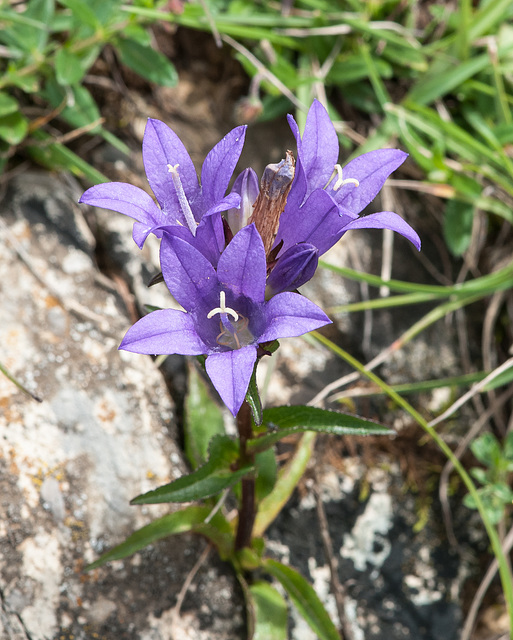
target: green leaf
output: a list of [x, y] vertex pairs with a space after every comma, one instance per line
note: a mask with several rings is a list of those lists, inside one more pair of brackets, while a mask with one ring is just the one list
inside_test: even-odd
[[454, 199], [448, 202], [445, 208], [445, 212], [443, 222], [443, 232], [446, 243], [449, 249], [454, 256], [461, 256], [467, 249], [470, 245], [474, 215], [474, 204]]
[[334, 435], [389, 435], [395, 432], [389, 428], [371, 421], [352, 415], [306, 406], [285, 406], [267, 409], [263, 413], [263, 422], [273, 430], [257, 438], [249, 440], [247, 444], [248, 451], [255, 452], [265, 450], [283, 438], [291, 434], [309, 431], [328, 433]]
[[101, 23], [96, 14], [85, 0], [59, 0], [60, 4], [70, 9], [75, 22], [87, 25], [96, 31], [101, 29]]
[[42, 165], [51, 169], [61, 168], [71, 172], [75, 175], [82, 177], [86, 177], [91, 183], [96, 184], [110, 181], [109, 179], [65, 146], [59, 143], [53, 142], [51, 136], [42, 130], [36, 130], [32, 132], [31, 137], [35, 142], [26, 145], [25, 149], [31, 157]]
[[252, 640], [287, 640], [287, 627], [288, 619], [286, 602], [276, 589], [267, 582], [263, 581], [257, 581], [250, 586], [249, 590], [255, 615], [255, 626]]
[[68, 49], [61, 47], [57, 52], [55, 58], [55, 69], [57, 82], [63, 86], [76, 84], [81, 80], [85, 72], [82, 66], [82, 62], [79, 56], [75, 54]]
[[300, 479], [303, 475], [306, 469], [312, 454], [316, 436], [315, 432], [307, 432], [301, 438], [294, 453], [283, 467], [279, 471], [278, 478], [272, 491], [260, 502], [257, 513], [253, 533], [256, 538], [261, 537], [280, 512], [295, 490]]
[[78, 128], [86, 127], [98, 121], [98, 126], [90, 129], [90, 133], [99, 133], [101, 129], [100, 121], [101, 117], [99, 110], [93, 98], [88, 90], [83, 85], [75, 85], [66, 89], [60, 86], [53, 77], [47, 83], [42, 94], [50, 103], [53, 107], [57, 107], [66, 99], [66, 105], [60, 114], [60, 117], [73, 127]]
[[472, 452], [477, 459], [486, 466], [490, 468], [496, 467], [498, 462], [502, 455], [500, 444], [495, 436], [491, 433], [485, 433], [474, 440], [470, 446]]
[[178, 81], [178, 76], [175, 68], [168, 58], [161, 53], [147, 46], [142, 45], [139, 41], [126, 38], [122, 38], [117, 41], [117, 49], [123, 64], [130, 68], [143, 78], [162, 86], [172, 87], [176, 85]]
[[305, 578], [295, 570], [285, 565], [274, 560], [269, 559], [265, 561], [263, 568], [268, 571], [270, 575], [277, 579], [283, 587], [296, 607], [300, 614], [309, 625], [320, 640], [340, 640], [340, 636], [336, 628], [314, 590]]
[[479, 72], [490, 66], [490, 60], [488, 54], [484, 53], [463, 62], [459, 62], [452, 60], [444, 60], [437, 64], [433, 65], [429, 73], [425, 74], [417, 83], [408, 95], [408, 99], [421, 105], [428, 104], [445, 95], [455, 90], [466, 80], [472, 77]]
[[194, 532], [211, 537], [207, 534], [212, 533], [211, 540], [215, 545], [216, 541], [222, 545], [220, 549], [225, 557], [226, 547], [226, 542], [221, 536], [229, 536], [229, 525], [221, 514], [215, 514], [209, 524], [205, 524], [205, 519], [209, 516], [211, 508], [202, 506], [191, 506], [164, 516], [139, 529], [132, 534], [122, 543], [102, 555], [99, 559], [87, 566], [84, 570], [89, 571], [101, 566], [108, 562], [125, 558], [153, 543], [168, 536], [189, 532]]
[[28, 131], [28, 121], [21, 113], [17, 112], [1, 117], [0, 118], [0, 139], [4, 140], [11, 145], [19, 144], [25, 137]]
[[260, 501], [268, 495], [273, 489], [275, 485], [277, 476], [277, 463], [275, 454], [272, 448], [270, 448], [255, 455], [255, 464], [257, 472], [257, 476], [255, 486], [256, 500]]
[[185, 451], [187, 458], [194, 470], [207, 461], [209, 443], [214, 436], [225, 432], [223, 416], [219, 406], [211, 397], [207, 386], [199, 374], [194, 364], [189, 363], [188, 391], [185, 401], [184, 413]]
[[4, 92], [0, 92], [0, 117], [1, 117], [17, 112], [19, 109], [19, 105], [16, 99]]
[[256, 374], [257, 364], [255, 364], [246, 395], [246, 400], [250, 406], [254, 423], [258, 426], [262, 424], [263, 415], [262, 412], [262, 406], [256, 379]]
[[181, 477], [166, 485], [137, 497], [131, 501], [131, 504], [151, 504], [169, 502], [185, 502], [204, 499], [217, 494], [236, 483], [244, 476], [254, 471], [254, 467], [248, 465], [234, 471], [233, 467], [239, 456], [238, 444], [226, 436], [217, 435], [212, 439], [210, 447], [210, 455], [207, 463], [192, 473]]

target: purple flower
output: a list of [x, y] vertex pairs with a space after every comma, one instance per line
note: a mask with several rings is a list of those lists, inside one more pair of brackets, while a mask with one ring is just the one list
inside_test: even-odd
[[161, 245], [161, 265], [164, 278], [169, 290], [186, 311], [169, 309], [154, 311], [137, 322], [125, 336], [119, 348], [139, 353], [156, 354], [207, 355], [206, 370], [222, 399], [232, 413], [236, 415], [245, 397], [256, 360], [258, 345], [280, 338], [298, 336], [327, 324], [330, 320], [319, 307], [297, 293], [283, 292], [265, 301], [266, 275], [266, 256], [262, 240], [254, 224], [243, 228], [234, 236], [218, 260], [217, 271], [205, 256], [184, 239], [171, 235], [164, 235]]
[[212, 215], [239, 206], [241, 196], [236, 193], [225, 195], [232, 175], [243, 147], [246, 126], [239, 126], [226, 135], [208, 154], [202, 168], [200, 186], [193, 162], [177, 135], [161, 121], [149, 118], [143, 140], [143, 159], [147, 177], [158, 204], [143, 190], [132, 185], [118, 182], [100, 184], [86, 190], [79, 202], [120, 212], [135, 219], [133, 234], [134, 240], [141, 249], [150, 232], [161, 238], [164, 230], [186, 237], [196, 248], [216, 262], [224, 246], [224, 235], [220, 215], [209, 219]]
[[392, 212], [381, 212], [359, 217], [364, 208], [375, 198], [389, 175], [403, 163], [407, 156], [403, 151], [392, 149], [382, 149], [363, 154], [351, 161], [342, 169], [338, 164], [339, 144], [336, 132], [325, 109], [318, 101], [314, 101], [308, 114], [302, 139], [293, 116], [288, 116], [289, 123], [296, 139], [298, 151], [295, 176], [280, 223], [275, 245], [283, 240], [282, 252], [298, 243], [305, 242], [315, 246], [321, 255], [334, 245], [347, 230], [362, 228], [386, 228], [396, 231], [404, 236], [420, 250], [420, 240], [417, 233], [399, 216]]

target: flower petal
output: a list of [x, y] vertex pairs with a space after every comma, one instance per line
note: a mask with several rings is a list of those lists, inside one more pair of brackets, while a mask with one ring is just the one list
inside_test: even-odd
[[307, 243], [299, 243], [289, 248], [284, 254], [279, 257], [276, 265], [271, 272], [267, 280], [266, 293], [266, 297], [269, 298], [281, 292], [288, 291], [293, 291], [312, 278], [318, 265], [318, 252], [315, 246]]
[[366, 153], [350, 161], [343, 169], [343, 180], [350, 178], [358, 180], [360, 186], [350, 183], [345, 184], [335, 192], [333, 186], [334, 182], [330, 184], [328, 191], [337, 203], [356, 213], [360, 213], [376, 196], [390, 174], [402, 164], [408, 156], [405, 152], [395, 149], [381, 149]]
[[263, 243], [255, 225], [251, 224], [238, 232], [225, 249], [218, 262], [217, 273], [220, 282], [229, 286], [235, 295], [243, 295], [257, 302], [263, 302], [265, 295], [266, 265], [266, 258]]
[[298, 336], [330, 323], [329, 317], [314, 303], [299, 294], [290, 292], [285, 292], [275, 296], [268, 301], [265, 308], [266, 318], [266, 330], [258, 339], [260, 343], [267, 342], [281, 338]]
[[199, 355], [206, 353], [208, 349], [196, 332], [193, 320], [189, 315], [179, 310], [164, 309], [151, 312], [138, 321], [128, 330], [119, 347], [121, 349], [137, 353], [158, 355], [163, 354]]
[[358, 218], [352, 221], [344, 227], [344, 233], [349, 230], [354, 229], [366, 229], [370, 228], [381, 229], [389, 229], [399, 233], [412, 242], [419, 251], [421, 247], [420, 238], [413, 228], [402, 218], [397, 214], [393, 212], [380, 212]]
[[211, 309], [217, 300], [218, 280], [214, 268], [207, 258], [187, 241], [183, 239], [170, 234], [165, 234], [162, 239], [160, 252], [161, 266], [164, 279], [169, 290], [174, 297], [187, 311], [191, 311], [200, 306], [205, 306]]
[[178, 173], [187, 199], [191, 202], [197, 198], [200, 190], [194, 165], [183, 144], [175, 133], [161, 121], [149, 118], [147, 123], [143, 140], [143, 160], [148, 181], [162, 209], [172, 217], [171, 224], [175, 223], [177, 217], [181, 219], [181, 210], [168, 165], [178, 166]]
[[233, 185], [231, 195], [236, 194], [240, 195], [240, 202], [238, 206], [229, 208], [226, 213], [226, 218], [231, 230], [234, 235], [242, 228], [246, 225], [253, 211], [253, 207], [259, 192], [259, 185], [257, 175], [253, 169], [249, 168], [239, 174]]
[[316, 188], [324, 188], [332, 174], [339, 155], [339, 141], [334, 127], [325, 108], [318, 100], [314, 100], [309, 110], [304, 131], [299, 155], [310, 186], [309, 192]]
[[207, 357], [205, 365], [207, 373], [216, 389], [233, 416], [237, 414], [245, 398], [256, 359], [257, 350], [255, 346], [248, 346], [237, 350], [211, 354]]
[[155, 203], [151, 196], [142, 189], [129, 184], [117, 182], [109, 182], [96, 185], [88, 189], [80, 198], [79, 203], [83, 203], [97, 207], [116, 211], [128, 216], [139, 222], [151, 226], [155, 226], [164, 222], [165, 218], [163, 213]]
[[218, 143], [213, 148], [207, 156], [202, 167], [201, 178], [203, 201], [203, 205], [206, 210], [211, 208], [215, 203], [223, 198], [225, 194], [241, 153], [243, 146], [247, 127], [244, 125], [235, 128], [231, 131]]
[[280, 220], [280, 224], [275, 244], [283, 240], [282, 250], [285, 251], [295, 244], [305, 242], [314, 245], [318, 250], [320, 255], [329, 249], [336, 242], [331, 240], [355, 215], [347, 210], [343, 219], [340, 215], [340, 209], [329, 194], [324, 189], [315, 189], [310, 195], [302, 207], [296, 207], [289, 199]]

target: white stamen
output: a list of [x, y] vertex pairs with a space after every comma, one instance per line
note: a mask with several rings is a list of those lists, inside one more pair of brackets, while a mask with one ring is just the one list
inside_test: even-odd
[[359, 181], [354, 178], [349, 178], [343, 179], [343, 173], [342, 168], [340, 164], [336, 164], [333, 172], [325, 187], [326, 189], [336, 175], [338, 178], [333, 186], [333, 190], [337, 191], [345, 184], [354, 184], [357, 188], [359, 185]]
[[224, 314], [231, 315], [235, 322], [239, 317], [238, 313], [232, 309], [226, 306], [226, 296], [224, 291], [220, 291], [220, 306], [211, 310], [207, 315], [207, 319], [211, 319], [214, 315], [218, 314]]
[[192, 234], [195, 236], [197, 224], [184, 191], [178, 171], [179, 164], [174, 165], [168, 164], [167, 167], [171, 175], [178, 199], [180, 207], [188, 227]]

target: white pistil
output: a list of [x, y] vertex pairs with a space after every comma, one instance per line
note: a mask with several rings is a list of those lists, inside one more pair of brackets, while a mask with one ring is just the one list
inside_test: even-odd
[[333, 191], [338, 191], [343, 185], [348, 184], [354, 184], [357, 188], [359, 185], [359, 181], [354, 178], [349, 178], [343, 179], [343, 175], [342, 168], [340, 164], [336, 164], [333, 172], [325, 187], [325, 190], [331, 182], [335, 176], [339, 176], [333, 186]]
[[196, 229], [197, 225], [185, 193], [183, 187], [178, 171], [179, 164], [174, 165], [168, 164], [167, 166], [172, 178], [178, 199], [180, 207], [188, 227], [194, 237], [196, 234]]
[[214, 315], [219, 314], [224, 314], [232, 316], [232, 317], [236, 323], [239, 317], [238, 313], [234, 310], [226, 306], [226, 296], [224, 291], [220, 291], [220, 306], [211, 310], [207, 315], [207, 319], [211, 319]]

